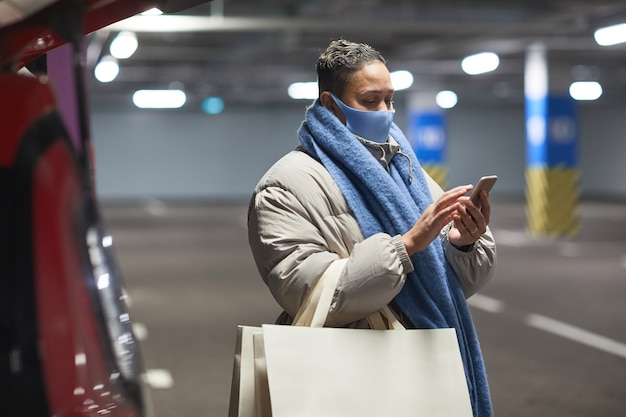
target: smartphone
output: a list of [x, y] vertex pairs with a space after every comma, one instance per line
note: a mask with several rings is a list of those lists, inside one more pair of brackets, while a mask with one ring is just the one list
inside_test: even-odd
[[478, 183], [474, 188], [471, 195], [470, 194], [470, 199], [476, 206], [480, 206], [480, 195], [483, 190], [489, 193], [496, 181], [498, 177], [495, 175], [488, 176], [484, 176], [480, 178]]

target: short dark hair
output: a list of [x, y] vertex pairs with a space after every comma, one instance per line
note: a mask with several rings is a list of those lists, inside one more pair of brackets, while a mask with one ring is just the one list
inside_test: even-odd
[[342, 94], [344, 87], [348, 82], [353, 74], [366, 65], [376, 61], [387, 63], [382, 54], [366, 43], [357, 43], [342, 39], [331, 41], [328, 47], [319, 57], [315, 66], [318, 79], [318, 83], [319, 93], [326, 91], [331, 91], [337, 94]]

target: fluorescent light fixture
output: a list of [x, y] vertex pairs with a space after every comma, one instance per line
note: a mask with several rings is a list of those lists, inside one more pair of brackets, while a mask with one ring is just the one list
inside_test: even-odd
[[601, 46], [608, 46], [626, 42], [626, 22], [621, 24], [614, 25], [601, 28], [596, 30], [594, 34], [594, 38], [597, 44]]
[[134, 105], [139, 108], [148, 109], [150, 108], [157, 109], [180, 108], [186, 103], [186, 94], [181, 90], [172, 89], [170, 90], [139, 90], [134, 93], [132, 98]]
[[452, 108], [457, 104], [458, 100], [457, 94], [450, 90], [442, 90], [436, 94], [435, 100], [438, 106], [444, 109], [448, 109]]
[[602, 87], [599, 82], [593, 81], [578, 81], [572, 83], [569, 88], [569, 93], [572, 98], [576, 100], [583, 101], [588, 101], [597, 100], [601, 96], [603, 92]]
[[413, 75], [408, 71], [404, 70], [395, 71], [390, 73], [392, 84], [396, 91], [407, 89], [413, 84], [414, 79]]
[[186, 32], [207, 31], [213, 25], [217, 25], [219, 20], [214, 17], [208, 16], [161, 15], [136, 15], [117, 22], [107, 27], [110, 30], [125, 30], [137, 32]]
[[461, 66], [463, 71], [469, 75], [475, 75], [493, 71], [498, 68], [499, 64], [499, 57], [494, 53], [488, 52], [484, 52], [473, 55], [468, 56], [462, 60]]
[[130, 57], [137, 50], [138, 44], [137, 38], [134, 32], [126, 31], [122, 31], [115, 37], [111, 43], [110, 47], [110, 51], [112, 56], [118, 59], [126, 59]]
[[94, 69], [94, 75], [99, 82], [106, 83], [113, 81], [119, 73], [119, 67], [118, 63], [116, 59], [112, 57], [107, 55], [102, 58], [98, 63]]
[[290, 98], [295, 99], [313, 99], [317, 98], [319, 93], [318, 88], [317, 82], [293, 82], [288, 88], [287, 92]]

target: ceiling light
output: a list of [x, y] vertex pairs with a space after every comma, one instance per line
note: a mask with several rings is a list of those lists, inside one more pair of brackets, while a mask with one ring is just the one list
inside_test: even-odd
[[604, 46], [608, 46], [626, 42], [626, 23], [621, 23], [623, 24], [619, 24], [602, 28], [596, 30], [594, 34], [594, 38], [598, 45]]
[[210, 29], [218, 23], [215, 17], [174, 15], [167, 15], [136, 15], [112, 24], [107, 27], [110, 30], [130, 30], [136, 32], [187, 32], [206, 31]]
[[572, 83], [569, 88], [569, 93], [572, 98], [576, 100], [596, 100], [601, 96], [603, 91], [601, 86], [599, 82], [593, 81], [578, 81]]
[[186, 94], [181, 90], [171, 89], [173, 90], [139, 90], [134, 93], [132, 99], [135, 106], [145, 109], [151, 108], [155, 109], [178, 108], [182, 107], [186, 101]]
[[495, 53], [487, 52], [471, 55], [464, 58], [461, 64], [463, 71], [467, 74], [471, 75], [475, 75], [493, 71], [498, 68], [499, 64], [499, 57]]
[[407, 89], [413, 84], [414, 78], [412, 74], [408, 71], [404, 70], [396, 71], [390, 73], [392, 85], [396, 91]]
[[317, 98], [319, 93], [318, 88], [317, 82], [293, 82], [288, 88], [287, 92], [290, 98], [295, 99], [313, 99]]
[[444, 109], [448, 109], [452, 108], [457, 104], [458, 100], [457, 94], [450, 90], [443, 90], [438, 92], [435, 98], [435, 100], [438, 106]]
[[110, 56], [104, 56], [98, 63], [94, 69], [94, 75], [99, 82], [106, 83], [113, 81], [119, 73], [119, 66], [116, 59]]
[[130, 57], [137, 50], [138, 44], [137, 38], [135, 33], [127, 31], [122, 31], [115, 37], [111, 43], [110, 47], [110, 51], [112, 56], [118, 59], [125, 59]]

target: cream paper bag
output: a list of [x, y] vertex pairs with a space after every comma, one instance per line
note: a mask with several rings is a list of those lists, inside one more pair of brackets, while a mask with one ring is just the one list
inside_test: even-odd
[[[263, 331], [261, 327], [238, 325], [237, 332], [232, 377], [228, 417], [257, 417], [257, 407], [269, 409], [269, 397], [267, 393], [267, 377], [262, 377], [264, 370], [264, 356], [259, 352], [259, 357], [255, 360], [253, 345], [254, 334], [259, 334]], [[347, 259], [341, 259], [332, 263], [320, 277], [309, 293], [294, 320], [294, 325], [322, 327], [325, 322], [328, 308], [326, 306], [326, 312], [320, 311], [319, 304], [330, 305], [336, 283]], [[261, 391], [265, 395], [258, 397], [258, 405], [256, 391]], [[257, 350], [261, 352], [262, 344], [257, 346]], [[257, 387], [257, 379], [260, 385]]]
[[254, 355], [253, 344], [253, 335], [262, 331], [261, 327], [245, 326], [239, 325], [237, 328], [237, 333], [231, 387], [228, 417], [256, 417], [255, 384]]
[[472, 417], [472, 411], [465, 376], [454, 329], [392, 331], [359, 329], [315, 328], [269, 325], [262, 325], [263, 332], [254, 335], [255, 353], [260, 355], [255, 361], [264, 360], [266, 371], [266, 383], [259, 374], [256, 387], [267, 389], [257, 391], [258, 417], [392, 417]]
[[[344, 264], [343, 260], [334, 262], [317, 282], [296, 318], [294, 326], [267, 325], [247, 331], [248, 356], [250, 339], [253, 346], [253, 388], [247, 387], [245, 407], [239, 406], [238, 414], [230, 413], [229, 417], [375, 417], [417, 417], [472, 417], [472, 411], [455, 329], [404, 330], [387, 308], [369, 319], [373, 327], [380, 329], [381, 324], [400, 330], [386, 330], [323, 328], [338, 277]], [[240, 382], [240, 401], [244, 392]], [[254, 398], [255, 408], [251, 404], [250, 397]], [[241, 364], [245, 362], [250, 360], [242, 357]]]

